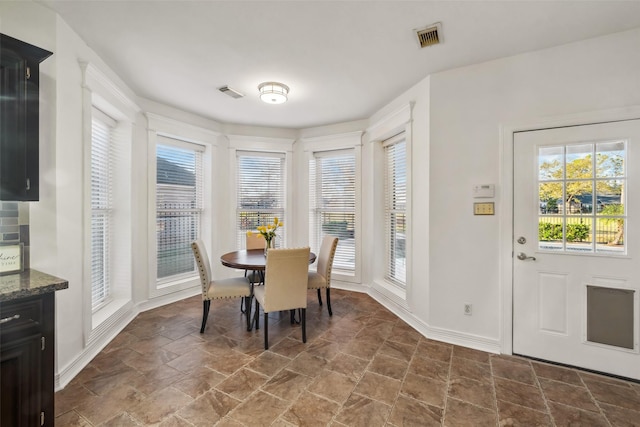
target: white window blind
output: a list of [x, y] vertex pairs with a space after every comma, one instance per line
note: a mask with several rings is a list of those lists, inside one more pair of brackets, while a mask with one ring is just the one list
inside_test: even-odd
[[161, 138], [161, 144], [156, 145], [156, 163], [157, 167], [156, 180], [157, 281], [162, 283], [197, 274], [195, 262], [190, 244], [200, 236], [200, 224], [203, 207], [203, 155], [204, 147], [194, 144], [178, 141], [173, 142], [167, 138]]
[[91, 292], [92, 309], [96, 310], [109, 301], [110, 293], [110, 253], [111, 249], [113, 214], [113, 169], [114, 161], [113, 134], [116, 122], [98, 109], [92, 108], [91, 168]]
[[404, 288], [406, 284], [406, 206], [407, 202], [406, 141], [403, 133], [383, 142], [385, 157], [385, 240], [386, 254], [386, 278], [392, 282]]
[[[270, 153], [237, 151], [237, 209], [236, 227], [237, 233], [237, 247], [245, 248], [246, 232], [255, 230], [258, 226], [271, 224], [276, 217], [287, 226], [285, 211], [285, 157], [284, 153]], [[283, 247], [285, 240], [285, 227], [277, 230], [276, 247]]]
[[355, 177], [355, 154], [353, 149], [314, 153], [309, 165], [310, 237], [311, 247], [318, 251], [324, 236], [331, 235], [338, 237], [339, 241], [334, 260], [334, 268], [347, 271], [355, 271], [355, 214], [356, 200]]

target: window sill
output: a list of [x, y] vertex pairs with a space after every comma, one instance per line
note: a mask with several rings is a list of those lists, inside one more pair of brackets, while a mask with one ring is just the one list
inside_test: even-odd
[[113, 299], [98, 310], [92, 315], [92, 325], [87, 344], [91, 343], [97, 339], [107, 330], [118, 321], [121, 317], [129, 314], [133, 308], [132, 299], [120, 298], [118, 299]]
[[397, 305], [407, 310], [410, 308], [407, 302], [407, 295], [406, 290], [399, 287], [397, 285], [382, 279], [378, 279], [373, 281], [372, 288], [379, 293]]

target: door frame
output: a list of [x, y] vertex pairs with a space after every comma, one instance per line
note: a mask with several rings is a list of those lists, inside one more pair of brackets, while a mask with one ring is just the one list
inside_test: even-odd
[[514, 163], [513, 159], [514, 147], [514, 134], [518, 132], [584, 125], [640, 119], [640, 106], [631, 106], [622, 108], [538, 118], [499, 124], [500, 165], [499, 169], [500, 197], [501, 202], [499, 207], [500, 221], [499, 233], [500, 251], [499, 257], [500, 315], [500, 346], [502, 354], [513, 354], [513, 287], [514, 283], [513, 272], [513, 219]]

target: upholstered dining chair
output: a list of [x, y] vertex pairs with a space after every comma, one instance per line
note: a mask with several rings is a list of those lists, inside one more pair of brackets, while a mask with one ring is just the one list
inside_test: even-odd
[[322, 304], [321, 289], [326, 289], [326, 301], [329, 315], [332, 316], [332, 311], [330, 299], [330, 294], [331, 274], [333, 262], [338, 243], [338, 238], [327, 234], [323, 239], [318, 257], [316, 272], [310, 271], [308, 273], [308, 289], [317, 289], [317, 293], [320, 307]]
[[203, 312], [202, 324], [200, 333], [204, 332], [212, 300], [228, 298], [244, 298], [247, 321], [247, 331], [251, 328], [251, 321], [250, 317], [252, 297], [252, 285], [243, 277], [238, 277], [216, 280], [212, 280], [211, 269], [208, 255], [202, 240], [198, 239], [191, 244], [192, 249], [197, 265], [200, 277], [202, 288]]
[[259, 310], [261, 305], [264, 313], [264, 345], [265, 350], [269, 348], [268, 339], [268, 313], [277, 311], [301, 309], [302, 342], [306, 343], [307, 276], [308, 271], [310, 247], [303, 248], [281, 249], [269, 249], [267, 253], [265, 272], [265, 285], [254, 288], [256, 303], [255, 315], [256, 329], [259, 329]]
[[256, 231], [246, 235], [246, 250], [257, 249], [264, 249], [265, 245], [265, 240], [263, 235]]
[[[246, 250], [261, 249], [265, 249], [265, 240], [263, 235], [256, 231], [246, 235]], [[264, 279], [263, 275], [261, 271], [245, 271], [245, 275], [252, 284], [258, 284], [262, 283]]]

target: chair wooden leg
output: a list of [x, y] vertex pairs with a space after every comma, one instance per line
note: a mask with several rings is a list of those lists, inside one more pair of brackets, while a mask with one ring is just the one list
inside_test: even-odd
[[256, 306], [254, 316], [255, 326], [256, 330], [259, 330], [259, 316], [260, 306], [257, 300], [256, 301]]
[[210, 308], [211, 301], [209, 300], [204, 300], [203, 303], [203, 315], [201, 328], [200, 333], [204, 333], [205, 328]]
[[241, 303], [240, 305], [241, 313], [246, 313], [246, 309], [245, 308], [246, 304], [245, 299], [246, 299], [245, 297], [241, 297]]
[[302, 335], [302, 339], [303, 343], [306, 343], [307, 338], [306, 337], [306, 308], [302, 308], [301, 311], [301, 321]]
[[245, 303], [245, 311], [247, 319], [247, 331], [251, 331], [251, 309], [253, 296], [248, 296], [250, 297], [244, 297]]
[[266, 351], [269, 347], [268, 340], [268, 313], [265, 312], [264, 315], [264, 347]]
[[330, 289], [328, 286], [326, 289], [326, 298], [329, 315], [332, 316], [332, 311], [330, 299]]
[[320, 307], [321, 306], [322, 306], [321, 290], [319, 287], [317, 290], [318, 299]]

